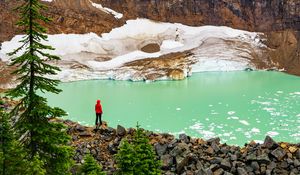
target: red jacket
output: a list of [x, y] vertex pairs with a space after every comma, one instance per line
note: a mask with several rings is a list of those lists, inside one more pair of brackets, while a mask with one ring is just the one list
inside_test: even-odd
[[102, 107], [100, 103], [100, 100], [97, 100], [97, 104], [95, 106], [95, 112], [98, 113], [102, 113]]

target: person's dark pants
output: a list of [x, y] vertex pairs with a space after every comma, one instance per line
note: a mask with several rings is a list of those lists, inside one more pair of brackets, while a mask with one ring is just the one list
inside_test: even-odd
[[99, 124], [98, 123], [98, 121], [100, 121], [100, 125], [102, 125], [102, 120], [101, 119], [102, 113], [96, 113], [96, 118], [95, 125]]

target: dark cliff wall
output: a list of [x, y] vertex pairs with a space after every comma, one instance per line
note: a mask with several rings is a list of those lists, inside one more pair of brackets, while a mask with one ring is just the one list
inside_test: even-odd
[[126, 18], [131, 18], [142, 17], [160, 21], [174, 22], [178, 22], [190, 25], [224, 25], [246, 30], [267, 32], [273, 30], [281, 30], [290, 28], [291, 29], [300, 30], [300, 0], [117, 0], [93, 0], [96, 2], [102, 3], [103, 5], [111, 8], [124, 14]]

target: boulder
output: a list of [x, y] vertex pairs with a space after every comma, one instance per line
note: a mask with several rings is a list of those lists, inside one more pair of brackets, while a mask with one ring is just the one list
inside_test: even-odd
[[248, 175], [247, 171], [243, 168], [239, 167], [237, 169], [237, 174], [240, 175]]
[[126, 130], [123, 126], [119, 125], [118, 124], [116, 132], [118, 136], [122, 136], [126, 135]]
[[258, 163], [259, 162], [254, 161], [252, 162], [251, 163], [251, 167], [252, 167], [254, 171], [256, 171], [260, 169], [260, 167]]
[[75, 127], [76, 130], [80, 132], [86, 131], [86, 128], [83, 126], [79, 124], [78, 123]]
[[272, 150], [271, 154], [272, 155], [278, 160], [282, 160], [286, 155], [286, 151], [284, 150], [280, 147], [276, 148], [273, 152]]
[[189, 161], [189, 156], [187, 155], [183, 156], [176, 156], [175, 161], [176, 159], [176, 165], [177, 163], [176, 169], [177, 173], [179, 173], [183, 170], [184, 166], [187, 166]]
[[180, 134], [179, 136], [179, 140], [184, 141], [182, 142], [189, 143], [190, 141], [190, 137], [183, 133], [184, 134]]
[[162, 156], [164, 153], [165, 155], [165, 153], [167, 150], [168, 145], [166, 144], [164, 144], [156, 143], [154, 146], [156, 152], [158, 156]]
[[266, 136], [266, 137], [263, 144], [264, 147], [271, 149], [275, 148], [279, 146], [270, 136]]
[[212, 138], [208, 140], [207, 139], [207, 143], [211, 145], [213, 142], [217, 144], [221, 143], [220, 142], [220, 138], [218, 137], [214, 138]]
[[223, 175], [224, 171], [222, 168], [221, 168], [217, 169], [217, 170], [213, 172], [213, 175]]
[[167, 154], [168, 155], [163, 155], [161, 156], [162, 168], [165, 170], [171, 169], [169, 168], [174, 164], [173, 157], [171, 155]]
[[232, 166], [230, 161], [227, 159], [223, 159], [221, 162], [221, 168], [223, 168], [225, 170], [230, 170]]
[[267, 154], [263, 154], [259, 156], [257, 156], [257, 160], [256, 158], [257, 162], [262, 163], [266, 163], [267, 165], [270, 161], [270, 160]]

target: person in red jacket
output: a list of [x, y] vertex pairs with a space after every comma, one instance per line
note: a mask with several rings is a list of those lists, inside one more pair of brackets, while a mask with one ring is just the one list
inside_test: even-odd
[[97, 100], [97, 102], [95, 106], [96, 118], [96, 120], [95, 125], [98, 126], [99, 122], [98, 124], [98, 120], [100, 120], [100, 125], [102, 125], [102, 121], [101, 118], [103, 111], [102, 112], [102, 107], [100, 103], [100, 100]]

